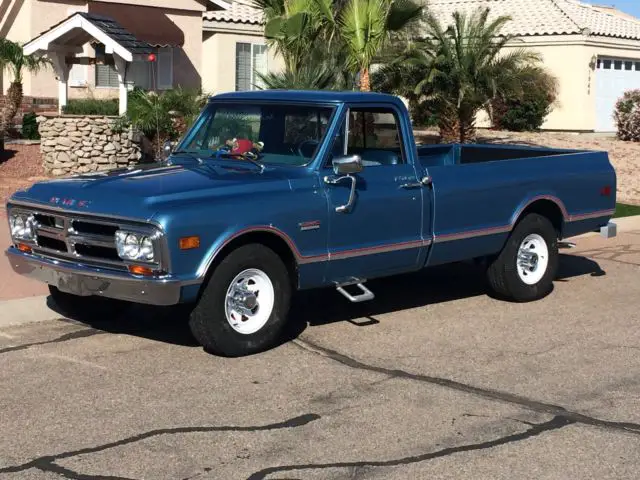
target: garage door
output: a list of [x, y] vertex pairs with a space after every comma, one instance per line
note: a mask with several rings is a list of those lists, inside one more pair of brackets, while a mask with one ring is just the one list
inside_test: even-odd
[[616, 131], [616, 126], [613, 117], [616, 101], [622, 96], [625, 91], [640, 88], [640, 59], [630, 59], [608, 58], [600, 57], [597, 62], [596, 83], [596, 131], [603, 132], [607, 132]]

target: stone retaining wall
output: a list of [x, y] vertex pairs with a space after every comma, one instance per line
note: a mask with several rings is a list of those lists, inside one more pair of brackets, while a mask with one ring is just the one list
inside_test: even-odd
[[120, 133], [114, 132], [114, 124], [117, 118], [102, 116], [63, 115], [46, 115], [37, 118], [39, 131], [41, 136], [41, 149], [45, 172], [54, 176], [61, 176], [79, 173], [85, 173], [134, 165], [140, 162], [143, 156], [141, 147], [132, 131], [127, 131]]

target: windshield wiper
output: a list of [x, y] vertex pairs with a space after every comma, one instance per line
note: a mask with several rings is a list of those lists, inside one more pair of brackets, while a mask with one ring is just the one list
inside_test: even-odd
[[231, 158], [239, 157], [250, 162], [256, 166], [260, 168], [260, 174], [265, 170], [265, 165], [258, 161], [258, 155], [252, 152], [247, 152], [240, 154], [236, 154], [232, 153], [228, 150], [224, 149], [219, 149], [211, 154], [210, 158], [220, 157]]
[[197, 160], [201, 165], [203, 162], [202, 158], [195, 153], [187, 150], [176, 150], [170, 153], [172, 154], [168, 156], [165, 160], [166, 163], [169, 163], [169, 159], [171, 158], [171, 155], [186, 155], [193, 159]]

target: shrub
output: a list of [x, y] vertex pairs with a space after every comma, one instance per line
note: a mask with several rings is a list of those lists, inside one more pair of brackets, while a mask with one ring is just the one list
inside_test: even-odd
[[206, 103], [208, 97], [198, 90], [177, 88], [159, 93], [151, 91], [147, 92], [136, 88], [129, 94], [127, 115], [117, 122], [117, 128], [121, 129], [131, 126], [145, 135], [154, 145], [156, 156], [160, 154], [164, 141], [177, 141], [192, 124]]
[[621, 99], [617, 101], [614, 112], [614, 116], [617, 126], [617, 135], [619, 139], [626, 141], [632, 141], [636, 142], [640, 141], [640, 89], [626, 91]]
[[530, 68], [523, 72], [522, 88], [506, 96], [493, 99], [491, 103], [491, 111], [494, 127], [501, 130], [518, 131], [534, 131], [540, 128], [551, 111], [557, 98], [557, 79], [540, 68]]
[[75, 115], [94, 115], [117, 116], [119, 113], [119, 99], [72, 99], [74, 100], [69, 100], [67, 105], [63, 107], [63, 113]]
[[31, 140], [39, 140], [40, 136], [36, 119], [37, 115], [33, 112], [29, 112], [31, 113], [27, 113], [23, 116], [21, 133], [23, 138]]

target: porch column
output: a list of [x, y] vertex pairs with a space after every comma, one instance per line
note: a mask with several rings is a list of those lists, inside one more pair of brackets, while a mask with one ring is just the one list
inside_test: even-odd
[[71, 65], [67, 65], [65, 59], [65, 53], [61, 52], [50, 52], [49, 56], [53, 64], [54, 70], [58, 79], [58, 95], [59, 113], [62, 113], [63, 107], [67, 105], [68, 101], [68, 81]]
[[118, 75], [119, 91], [119, 114], [122, 115], [126, 114], [127, 110], [128, 92], [126, 85], [126, 75], [128, 64], [128, 62], [118, 55], [114, 53], [113, 57], [114, 59], [114, 64], [116, 71]]

